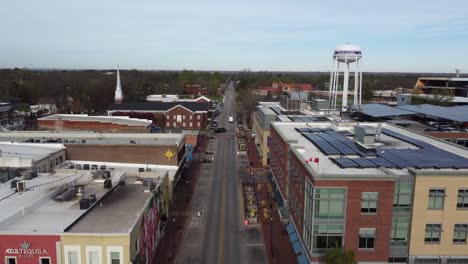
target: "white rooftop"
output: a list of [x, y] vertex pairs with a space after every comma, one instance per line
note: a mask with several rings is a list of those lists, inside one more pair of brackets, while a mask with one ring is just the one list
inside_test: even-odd
[[[56, 140], [60, 139], [62, 143], [97, 144], [129, 144], [132, 140], [136, 144], [159, 145], [178, 145], [182, 143], [184, 139], [184, 134], [180, 133], [105, 133], [82, 131], [64, 131], [60, 132], [48, 131], [13, 131], [11, 132], [0, 132], [0, 141], [13, 141], [24, 142], [30, 140], [30, 142], [45, 142], [48, 140]], [[86, 142], [82, 142], [83, 139]]]
[[[326, 155], [319, 150], [313, 143], [296, 130], [296, 128], [332, 128], [336, 131], [347, 131], [354, 134], [354, 124], [365, 125], [365, 126], [377, 128], [377, 123], [347, 123], [342, 125], [338, 122], [309, 123], [287, 122], [272, 122], [272, 126], [278, 131], [283, 140], [288, 141], [295, 150], [294, 152], [300, 159], [304, 161], [310, 170], [325, 177], [328, 175], [335, 177], [368, 177], [389, 176], [388, 171], [397, 174], [408, 174], [408, 169], [392, 169], [370, 168], [341, 168], [330, 159], [330, 157], [340, 157], [340, 155]], [[401, 134], [411, 137], [465, 158], [468, 158], [468, 150], [462, 148], [437, 139], [425, 136], [421, 134], [388, 124], [382, 124], [382, 127]], [[378, 142], [385, 144], [379, 147], [379, 151], [387, 148], [398, 149], [418, 149], [418, 147], [398, 139], [382, 133]], [[312, 162], [305, 162], [313, 158], [319, 158], [319, 164]], [[458, 171], [467, 173], [468, 169], [459, 169]], [[447, 170], [455, 171], [453, 169], [440, 169], [439, 172]], [[345, 156], [351, 158], [358, 158], [358, 156]]]
[[[92, 180], [90, 172], [82, 172], [75, 174], [41, 174], [37, 177], [26, 181], [27, 192], [14, 192], [10, 187], [10, 181], [0, 185], [0, 233], [23, 233], [52, 234], [61, 232], [84, 214], [87, 210], [81, 210], [79, 206], [79, 201], [82, 196], [77, 196], [68, 201], [57, 202], [53, 199], [62, 191], [78, 182], [85, 182], [89, 183], [84, 187], [84, 195], [95, 194], [98, 201], [111, 189], [104, 189], [102, 181]], [[120, 172], [111, 172], [111, 178], [114, 187], [124, 174]]]
[[138, 126], [147, 127], [152, 124], [152, 120], [143, 119], [131, 118], [127, 116], [89, 116], [85, 114], [54, 114], [37, 119], [40, 120], [58, 120], [65, 121], [88, 122], [95, 122], [110, 123], [122, 125], [133, 126]]

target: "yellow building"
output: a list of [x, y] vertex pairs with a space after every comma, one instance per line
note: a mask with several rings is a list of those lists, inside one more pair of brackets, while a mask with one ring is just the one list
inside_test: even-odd
[[415, 177], [413, 209], [409, 250], [410, 263], [468, 263], [468, 246], [467, 242], [468, 224], [468, 170], [444, 170], [434, 171], [416, 170], [410, 169], [410, 173]]
[[78, 264], [82, 263], [97, 264], [130, 264], [150, 262], [156, 250], [162, 231], [167, 220], [168, 210], [168, 179], [167, 174], [161, 179], [149, 179], [143, 182], [137, 181], [131, 181], [117, 187], [109, 193], [84, 215], [67, 228], [61, 237], [61, 254], [58, 258], [62, 260], [62, 264]]
[[263, 166], [268, 166], [269, 162], [269, 150], [270, 128], [270, 123], [277, 120], [278, 113], [275, 111], [284, 110], [277, 103], [267, 102], [260, 102], [256, 108], [256, 112], [253, 113], [253, 125], [252, 125], [255, 136], [255, 144], [260, 158]]

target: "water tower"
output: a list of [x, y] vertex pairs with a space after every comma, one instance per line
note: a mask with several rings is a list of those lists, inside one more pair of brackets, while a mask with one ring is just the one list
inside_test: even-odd
[[[359, 106], [361, 105], [362, 91], [362, 63], [361, 65], [362, 52], [359, 46], [348, 43], [339, 46], [334, 50], [333, 59], [333, 66], [330, 78], [330, 90], [329, 97], [331, 109], [337, 109], [337, 98], [339, 97], [338, 88], [340, 75], [343, 75], [343, 82], [341, 111], [346, 112], [348, 109], [348, 97], [350, 77], [350, 64], [354, 63], [355, 66], [354, 71], [354, 86], [352, 91], [354, 96], [354, 105]], [[344, 69], [340, 69], [341, 65]]]

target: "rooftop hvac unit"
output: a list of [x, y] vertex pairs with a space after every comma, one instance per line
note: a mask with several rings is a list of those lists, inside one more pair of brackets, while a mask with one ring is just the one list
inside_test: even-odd
[[22, 181], [18, 181], [16, 184], [16, 191], [19, 192], [25, 192], [26, 190], [26, 182]]
[[16, 192], [17, 190], [17, 182], [21, 181], [19, 180], [13, 180], [12, 179], [10, 188], [15, 190]]
[[111, 189], [112, 187], [112, 181], [110, 179], [106, 179], [105, 181], [104, 179], [104, 189]]
[[83, 198], [81, 199], [80, 200], [80, 208], [81, 210], [85, 210], [89, 208], [90, 207], [90, 203], [88, 198]]
[[88, 196], [89, 204], [91, 205], [95, 203], [97, 201], [96, 196], [95, 194], [92, 194]]
[[37, 171], [32, 170], [28, 170], [23, 172], [23, 176], [24, 180], [30, 180], [36, 177], [37, 177]]

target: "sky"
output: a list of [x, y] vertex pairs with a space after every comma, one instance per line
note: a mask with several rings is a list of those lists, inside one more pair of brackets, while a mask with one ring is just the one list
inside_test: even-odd
[[363, 70], [374, 72], [454, 72], [454, 68], [461, 68], [463, 72], [468, 72], [468, 0], [361, 0], [345, 1], [333, 0], [321, 1], [309, 0], [267, 1], [245, 0], [230, 1], [218, 0], [172, 0], [168, 1], [152, 0], [86, 0], [74, 1], [52, 0], [15, 0], [2, 2], [0, 13], [0, 68], [111, 69], [118, 65], [123, 69], [162, 70], [236, 70], [250, 69], [254, 71], [329, 71], [332, 66], [332, 55], [335, 47], [348, 42], [359, 45], [363, 52]]

